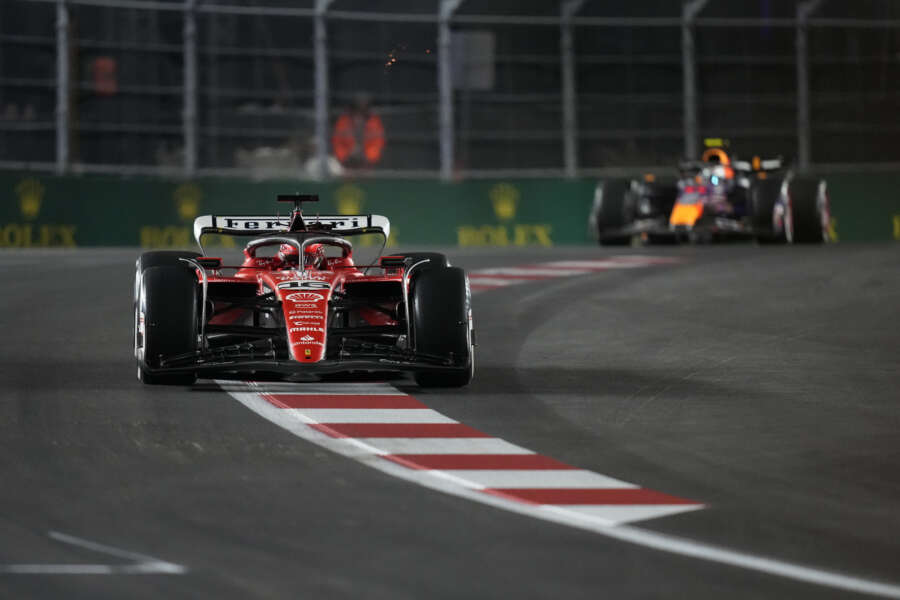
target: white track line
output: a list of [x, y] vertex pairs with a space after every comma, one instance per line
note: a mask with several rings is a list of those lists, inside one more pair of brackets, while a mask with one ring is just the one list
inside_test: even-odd
[[0, 565], [0, 574], [21, 575], [107, 575], [130, 574], [183, 574], [188, 571], [185, 567], [149, 556], [110, 546], [58, 532], [52, 531], [47, 534], [57, 541], [118, 558], [136, 561], [132, 564], [117, 565], [109, 564], [14, 564]]

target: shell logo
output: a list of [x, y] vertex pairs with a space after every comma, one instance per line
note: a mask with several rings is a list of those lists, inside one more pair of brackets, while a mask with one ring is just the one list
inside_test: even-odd
[[506, 183], [498, 183], [491, 188], [489, 194], [496, 217], [502, 221], [513, 219], [516, 215], [517, 205], [519, 200], [520, 194], [517, 188], [510, 184]]
[[295, 292], [297, 293], [292, 293], [286, 296], [285, 300], [292, 302], [310, 302], [323, 300], [324, 296], [320, 294], [311, 292]]

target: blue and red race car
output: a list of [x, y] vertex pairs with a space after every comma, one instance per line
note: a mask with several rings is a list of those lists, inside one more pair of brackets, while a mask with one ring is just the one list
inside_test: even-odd
[[684, 161], [679, 166], [679, 176], [675, 180], [648, 174], [642, 179], [608, 179], [598, 183], [589, 220], [590, 233], [603, 245], [622, 245], [637, 240], [649, 243], [683, 241], [701, 242], [740, 237], [778, 243], [822, 243], [830, 240], [830, 209], [827, 185], [824, 180], [800, 176], [785, 167], [782, 158], [763, 159], [755, 155], [749, 162], [730, 156], [721, 140], [707, 140], [707, 147], [699, 161]]

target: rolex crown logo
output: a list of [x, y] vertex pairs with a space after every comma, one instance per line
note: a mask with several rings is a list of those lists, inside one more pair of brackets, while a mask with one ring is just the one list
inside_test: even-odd
[[346, 184], [339, 187], [336, 191], [336, 201], [338, 213], [342, 215], [349, 215], [360, 214], [362, 210], [364, 196], [364, 192], [360, 187], [350, 184]]
[[24, 218], [28, 220], [33, 220], [38, 216], [45, 192], [45, 187], [36, 179], [31, 178], [20, 181], [16, 186], [15, 191], [18, 197], [21, 211]]
[[200, 201], [202, 197], [202, 190], [196, 185], [192, 183], [185, 183], [178, 186], [173, 195], [175, 201], [177, 213], [182, 220], [188, 221], [193, 219], [198, 215], [199, 211]]
[[516, 216], [517, 206], [520, 194], [517, 188], [510, 184], [506, 183], [498, 183], [491, 188], [489, 194], [495, 214], [499, 220], [510, 220]]

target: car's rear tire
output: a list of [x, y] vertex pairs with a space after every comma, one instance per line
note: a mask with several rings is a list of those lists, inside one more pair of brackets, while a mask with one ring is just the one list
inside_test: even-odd
[[414, 377], [417, 384], [423, 387], [460, 387], [469, 383], [474, 375], [474, 355], [471, 313], [471, 297], [467, 277], [462, 269], [454, 267], [429, 269], [418, 274], [413, 280], [410, 296], [412, 327], [415, 353], [450, 358], [455, 366], [449, 370], [416, 372]]
[[621, 229], [628, 225], [633, 219], [630, 209], [631, 181], [626, 179], [608, 179], [599, 183], [595, 195], [595, 203], [593, 209], [593, 215], [596, 229], [595, 234], [600, 245], [608, 246], [627, 245], [631, 243], [631, 236], [621, 234]]
[[830, 215], [830, 205], [825, 181], [811, 178], [796, 178], [791, 181], [789, 186], [794, 230], [794, 241], [798, 243], [817, 244], [829, 241]]
[[784, 206], [781, 197], [782, 193], [783, 179], [778, 176], [754, 181], [749, 189], [750, 203], [750, 215], [756, 241], [761, 244], [784, 243], [790, 243], [793, 238], [793, 225], [789, 209]]
[[135, 312], [135, 350], [138, 379], [146, 384], [191, 385], [196, 379], [196, 373], [178, 374], [153, 373], [148, 370], [160, 366], [159, 357], [176, 355], [196, 351], [198, 342], [199, 318], [198, 312], [199, 296], [198, 280], [194, 271], [186, 266], [170, 265], [145, 268], [141, 276]]

